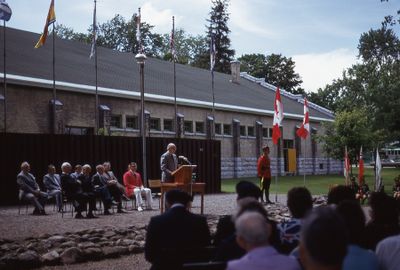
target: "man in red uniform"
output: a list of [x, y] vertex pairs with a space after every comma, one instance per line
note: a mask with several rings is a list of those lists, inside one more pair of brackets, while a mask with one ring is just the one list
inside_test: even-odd
[[131, 197], [135, 196], [138, 211], [143, 211], [142, 205], [143, 205], [142, 195], [146, 196], [146, 209], [151, 210], [152, 208], [152, 203], [151, 190], [148, 188], [144, 188], [141, 176], [137, 171], [137, 165], [135, 162], [131, 162], [128, 166], [128, 170], [123, 176], [123, 180], [126, 190], [127, 197]]
[[263, 150], [263, 154], [259, 157], [257, 164], [257, 172], [258, 176], [260, 179], [261, 197], [261, 201], [264, 202], [263, 199], [263, 191], [265, 194], [265, 203], [269, 203], [272, 204], [272, 203], [269, 199], [269, 191], [271, 180], [271, 173], [270, 164], [269, 151], [270, 151], [268, 146], [265, 146], [261, 149]]

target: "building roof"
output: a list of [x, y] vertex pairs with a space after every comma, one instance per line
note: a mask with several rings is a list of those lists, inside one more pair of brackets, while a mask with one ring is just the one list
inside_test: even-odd
[[[38, 49], [33, 48], [39, 38], [38, 34], [7, 27], [6, 42], [7, 77], [10, 83], [19, 83], [52, 88], [52, 37], [50, 36], [44, 46]], [[240, 111], [258, 114], [273, 114], [273, 103], [275, 95], [274, 87], [242, 73], [239, 85], [231, 82], [231, 75], [215, 72], [215, 84], [214, 89], [216, 110]], [[89, 59], [90, 49], [90, 44], [56, 38], [55, 56], [56, 60], [55, 69], [56, 85], [57, 89], [65, 89], [93, 93], [95, 82], [95, 70], [94, 59]], [[98, 47], [98, 79], [99, 93], [103, 95], [121, 96], [139, 99], [139, 68], [132, 53], [124, 53], [105, 48]], [[210, 71], [185, 65], [176, 64], [176, 88], [178, 105], [182, 104], [205, 107], [212, 107], [211, 75]], [[145, 99], [171, 103], [174, 99], [173, 82], [173, 66], [171, 62], [153, 58], [147, 58], [145, 65]], [[303, 109], [302, 98], [283, 92], [282, 99], [285, 117], [298, 118], [303, 118]], [[332, 113], [326, 109], [315, 105], [310, 107], [310, 120], [332, 121], [334, 117]], [[3, 51], [3, 41], [0, 41], [0, 51]]]

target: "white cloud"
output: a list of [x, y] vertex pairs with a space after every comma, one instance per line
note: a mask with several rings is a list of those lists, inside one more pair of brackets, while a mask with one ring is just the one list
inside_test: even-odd
[[295, 71], [302, 77], [303, 83], [303, 88], [307, 91], [311, 91], [315, 92], [319, 88], [323, 88], [326, 84], [330, 84], [335, 79], [341, 77], [343, 71], [357, 62], [356, 51], [343, 48], [324, 53], [316, 53], [296, 55], [292, 57], [296, 64]]
[[172, 23], [172, 16], [175, 15], [175, 21], [179, 23], [180, 19], [181, 19], [180, 16], [176, 16], [172, 10], [173, 9], [165, 9], [159, 10], [154, 7], [152, 3], [148, 2], [147, 2], [141, 7], [142, 13], [142, 20], [150, 24], [155, 26], [155, 32], [162, 33], [167, 33], [171, 31]]

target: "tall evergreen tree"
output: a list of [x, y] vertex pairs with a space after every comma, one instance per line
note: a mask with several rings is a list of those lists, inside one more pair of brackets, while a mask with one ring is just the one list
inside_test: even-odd
[[[216, 58], [214, 70], [225, 73], [230, 73], [230, 61], [232, 61], [235, 54], [234, 50], [230, 48], [231, 44], [230, 38], [228, 36], [230, 32], [227, 23], [229, 19], [229, 14], [227, 11], [229, 3], [229, 0], [212, 0], [212, 8], [210, 13], [210, 17], [207, 21], [209, 24], [208, 28], [207, 33], [208, 38], [211, 39], [211, 36], [214, 35], [216, 50]], [[207, 59], [206, 57], [202, 57], [203, 60]]]

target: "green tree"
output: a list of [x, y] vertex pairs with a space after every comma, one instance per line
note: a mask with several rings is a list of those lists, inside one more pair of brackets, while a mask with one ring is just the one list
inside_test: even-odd
[[[214, 70], [225, 73], [230, 73], [230, 63], [233, 59], [235, 52], [234, 50], [230, 48], [231, 44], [229, 36], [230, 30], [227, 24], [229, 17], [229, 13], [227, 12], [229, 1], [227, 0], [212, 0], [212, 8], [209, 14], [211, 18], [206, 21], [210, 24], [207, 29], [207, 36], [210, 40], [212, 35], [214, 37], [216, 50], [216, 54], [215, 65]], [[199, 63], [200, 67], [204, 67], [207, 52], [199, 56]]]
[[241, 71], [246, 72], [251, 75], [258, 78], [265, 78], [266, 72], [266, 56], [262, 54], [246, 54], [237, 59], [241, 62]]

